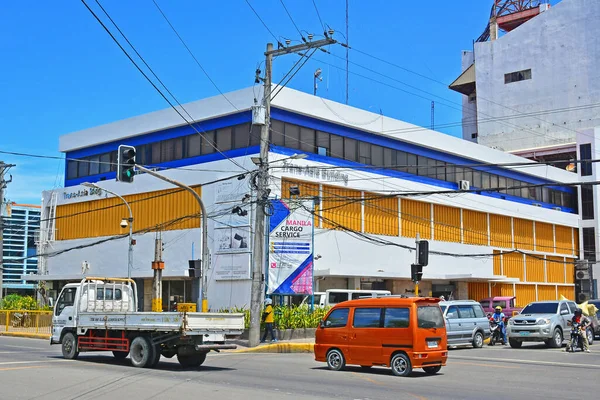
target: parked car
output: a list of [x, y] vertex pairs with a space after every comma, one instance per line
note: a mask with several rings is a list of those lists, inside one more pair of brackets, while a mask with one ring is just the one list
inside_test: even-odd
[[589, 316], [592, 322], [593, 329], [594, 335], [596, 338], [600, 338], [600, 300], [589, 300], [587, 304], [591, 304], [595, 305], [598, 310], [596, 314], [596, 315]]
[[414, 368], [421, 368], [428, 374], [436, 374], [446, 363], [448, 354], [447, 347], [446, 331], [441, 311], [438, 305], [439, 299], [422, 297], [405, 298], [390, 296], [377, 298], [368, 298], [343, 302], [333, 307], [321, 322], [315, 334], [314, 356], [316, 361], [326, 362], [330, 370], [342, 370], [347, 364], [359, 365], [365, 369], [375, 366], [389, 366], [395, 376], [409, 376]]
[[445, 319], [446, 328], [448, 341], [448, 345], [471, 345], [476, 348], [481, 348], [484, 342], [490, 335], [490, 327], [489, 322], [480, 303], [472, 300], [457, 300], [453, 301], [443, 301], [439, 303]]
[[503, 312], [507, 318], [513, 317], [521, 312], [522, 308], [515, 306], [515, 301], [516, 297], [512, 296], [495, 296], [497, 297], [486, 298], [479, 301], [483, 309], [486, 314], [490, 313], [494, 313], [495, 307], [499, 306], [502, 307]]
[[507, 328], [507, 336], [511, 347], [516, 348], [520, 348], [523, 342], [543, 342], [549, 347], [557, 348], [561, 347], [564, 339], [570, 331], [567, 323], [572, 319], [576, 306], [576, 302], [561, 300], [559, 301], [547, 301], [533, 302], [524, 307], [520, 314], [510, 318]]

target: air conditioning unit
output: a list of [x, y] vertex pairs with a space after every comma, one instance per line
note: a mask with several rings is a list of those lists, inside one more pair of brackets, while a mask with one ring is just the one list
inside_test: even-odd
[[589, 280], [590, 276], [589, 275], [589, 271], [579, 270], [580, 271], [576, 271], [575, 275], [577, 280]]
[[588, 294], [581, 292], [583, 293], [579, 293], [577, 297], [578, 298], [578, 302], [581, 303], [586, 301], [589, 300]]
[[460, 180], [458, 183], [459, 190], [470, 190], [470, 182], [466, 180]]

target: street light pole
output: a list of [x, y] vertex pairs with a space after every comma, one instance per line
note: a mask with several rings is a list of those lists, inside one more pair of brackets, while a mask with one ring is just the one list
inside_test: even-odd
[[201, 296], [198, 296], [197, 304], [197, 308], [202, 310], [202, 312], [208, 312], [207, 287], [207, 275], [209, 267], [208, 233], [207, 222], [208, 214], [200, 196], [190, 187], [182, 183], [164, 176], [141, 165], [135, 164], [135, 168], [157, 178], [189, 191], [195, 198], [198, 202], [201, 210], [202, 259], [201, 284]]
[[91, 188], [96, 188], [102, 190], [115, 196], [119, 198], [126, 206], [128, 210], [129, 214], [128, 222], [129, 228], [129, 233], [128, 260], [128, 269], [127, 278], [131, 280], [131, 275], [133, 264], [133, 240], [132, 236], [133, 230], [133, 217], [131, 208], [127, 201], [120, 195], [114, 192], [107, 189], [101, 187], [93, 183], [88, 183], [86, 182], [81, 185]]

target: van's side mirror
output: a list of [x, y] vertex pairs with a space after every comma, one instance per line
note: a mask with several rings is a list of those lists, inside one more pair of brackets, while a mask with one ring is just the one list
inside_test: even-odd
[[319, 326], [321, 329], [325, 327], [325, 321], [323, 320], [321, 320], [319, 324]]

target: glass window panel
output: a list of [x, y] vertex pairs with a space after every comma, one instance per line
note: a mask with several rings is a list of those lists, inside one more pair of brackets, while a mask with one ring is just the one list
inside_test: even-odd
[[344, 138], [344, 159], [351, 161], [358, 161], [357, 152], [357, 141], [353, 139], [348, 138]]
[[384, 148], [380, 146], [375, 145], [371, 145], [371, 164], [377, 166], [383, 166], [384, 164]]
[[456, 167], [453, 165], [448, 164], [446, 167], [446, 178], [445, 180], [449, 182], [457, 182], [458, 180], [456, 176]]
[[405, 328], [409, 327], [409, 317], [410, 313], [408, 308], [385, 308], [384, 323], [384, 328]]
[[311, 129], [305, 128], [301, 128], [300, 135], [300, 150], [312, 153], [315, 153], [315, 131]]
[[407, 152], [407, 163], [406, 161], [407, 168], [406, 172], [416, 175], [417, 175], [417, 156], [413, 154], [408, 154]]
[[481, 175], [481, 188], [485, 189], [489, 189], [491, 187], [490, 184], [490, 174], [486, 172], [482, 172]]
[[100, 167], [100, 173], [106, 173], [110, 171], [110, 153], [105, 153], [100, 156], [100, 161], [101, 163], [99, 167]]
[[93, 156], [89, 157], [90, 164], [89, 165], [89, 175], [95, 175], [99, 173], [99, 167], [100, 155], [95, 155], [97, 156]]
[[356, 308], [354, 311], [354, 315], [353, 326], [356, 328], [379, 328], [381, 321], [381, 308]]
[[[498, 179], [498, 185], [497, 187], [501, 188], [505, 188], [507, 185], [507, 178], [499, 176]], [[503, 189], [499, 191], [501, 192], [499, 193], [507, 193], [507, 190]]]
[[438, 162], [439, 161], [428, 158], [426, 160], [428, 168], [426, 168], [426, 176], [436, 179], [437, 179], [437, 170]]
[[285, 144], [285, 124], [281, 121], [275, 120], [271, 120], [271, 143], [276, 146], [281, 146], [282, 148]]
[[407, 172], [408, 170], [408, 165], [409, 163], [408, 159], [408, 155], [406, 152], [402, 151], [391, 151], [395, 153], [395, 159], [393, 163], [394, 167], [399, 171], [403, 172]]
[[229, 128], [224, 128], [217, 130], [216, 136], [217, 140], [217, 148], [222, 152], [227, 151], [232, 149], [232, 131], [231, 127], [227, 127]]
[[334, 310], [330, 313], [325, 321], [325, 327], [328, 328], [345, 327], [347, 323], [348, 318], [349, 310], [348, 308], [340, 308]]
[[233, 127], [233, 148], [235, 149], [244, 148], [249, 146], [250, 134], [250, 126], [246, 124], [240, 125]]
[[76, 161], [69, 160], [68, 162], [67, 160], [67, 179], [72, 179], [77, 178], [78, 169], [78, 165]]
[[358, 160], [360, 163], [370, 165], [371, 163], [371, 145], [368, 143], [363, 142], [359, 142], [359, 160]]
[[384, 148], [384, 165], [386, 168], [390, 168], [396, 165], [396, 152], [393, 150], [388, 148]]
[[261, 130], [262, 130], [261, 126], [257, 125], [252, 125], [252, 129], [250, 137], [250, 146], [260, 146], [261, 136]]
[[110, 153], [110, 171], [115, 172], [117, 168], [117, 151], [115, 150]]
[[174, 143], [174, 148], [173, 159], [175, 160], [179, 160], [183, 158], [183, 142], [184, 138], [175, 138], [177, 139], [173, 139]]
[[481, 172], [477, 170], [473, 170], [472, 175], [471, 186], [478, 188], [481, 188], [482, 186], [482, 174]]
[[194, 134], [187, 137], [187, 155], [188, 157], [192, 157], [199, 156], [201, 153], [201, 136], [197, 134]]
[[208, 131], [202, 134], [202, 154], [211, 154], [215, 152], [215, 132], [213, 131]]
[[90, 175], [88, 174], [89, 170], [89, 163], [88, 163], [86, 158], [82, 158], [81, 161], [78, 162], [78, 177], [84, 177]]
[[490, 188], [495, 189], [497, 189], [499, 186], [499, 176], [494, 174], [490, 174]]
[[161, 142], [157, 142], [152, 144], [152, 164], [159, 164], [161, 161]]
[[343, 141], [343, 137], [342, 137], [335, 135], [330, 135], [331, 145], [330, 151], [330, 155], [333, 157], [339, 158], [343, 158], [344, 150]]
[[285, 147], [293, 149], [300, 149], [300, 127], [296, 125], [285, 123]]
[[463, 167], [455, 167], [455, 174], [456, 182], [463, 180], [465, 180], [465, 168]]
[[169, 140], [166, 140], [161, 142], [161, 162], [165, 162], [173, 160], [174, 152], [174, 144], [175, 144], [173, 139]]
[[147, 156], [147, 151], [148, 145], [143, 145], [139, 146], [136, 146], [136, 163], [141, 164], [139, 165], [144, 165], [146, 164]]

